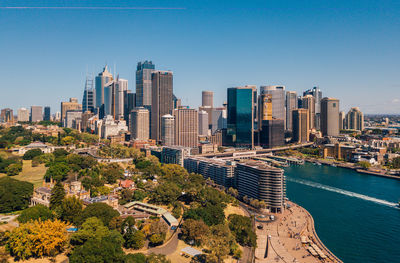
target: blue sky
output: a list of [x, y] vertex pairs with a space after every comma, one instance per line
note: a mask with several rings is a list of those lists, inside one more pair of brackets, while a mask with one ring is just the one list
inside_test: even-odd
[[[15, 109], [32, 105], [50, 105], [53, 112], [60, 110], [60, 102], [72, 97], [82, 98], [86, 72], [97, 74], [106, 63], [122, 77], [129, 80], [129, 88], [135, 91], [134, 72], [137, 62], [143, 60], [153, 60], [157, 69], [174, 71], [174, 93], [181, 98], [184, 104], [196, 107], [201, 103], [201, 90], [213, 90], [215, 94], [215, 103], [219, 105], [226, 99], [227, 87], [250, 84], [259, 85], [285, 85], [287, 89], [301, 92], [316, 85], [320, 87], [324, 96], [340, 98], [342, 111], [358, 105], [364, 113], [400, 113], [400, 1], [333, 1], [320, 0], [316, 1], [239, 1], [197, 0], [175, 1], [16, 1], [1, 0], [0, 7], [101, 7], [105, 9], [20, 9], [0, 8], [0, 108], [10, 107]], [[147, 7], [151, 9], [122, 9], [125, 7]], [[108, 9], [104, 7], [120, 7], [121, 9]]]

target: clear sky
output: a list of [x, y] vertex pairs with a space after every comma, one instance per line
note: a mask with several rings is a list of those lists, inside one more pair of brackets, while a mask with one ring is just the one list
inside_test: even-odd
[[[174, 92], [184, 104], [196, 107], [201, 103], [201, 90], [211, 90], [215, 92], [215, 104], [220, 105], [226, 98], [227, 87], [250, 84], [257, 85], [285, 85], [287, 90], [300, 92], [318, 85], [326, 96], [340, 98], [341, 109], [346, 111], [353, 106], [358, 106], [366, 113], [400, 113], [400, 1], [381, 0], [341, 1], [330, 0], [302, 1], [269, 0], [251, 1], [220, 0], [150, 1], [75, 1], [71, 0], [57, 1], [15, 1], [0, 0], [0, 108], [10, 107], [15, 109], [32, 105], [50, 105], [53, 112], [60, 110], [60, 102], [76, 96], [81, 102], [86, 72], [98, 74], [106, 63], [122, 77], [129, 80], [129, 88], [134, 91], [134, 72], [138, 61], [151, 59], [159, 70], [172, 70], [174, 74]], [[41, 9], [3, 7], [101, 7], [97, 8], [63, 8]]]

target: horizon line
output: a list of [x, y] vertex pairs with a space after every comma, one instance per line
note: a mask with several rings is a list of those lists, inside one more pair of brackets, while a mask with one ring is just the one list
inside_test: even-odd
[[84, 6], [80, 7], [66, 6], [44, 6], [40, 7], [20, 6], [0, 6], [0, 9], [67, 9], [76, 10], [80, 9], [89, 10], [186, 10], [186, 7], [111, 7], [96, 7]]

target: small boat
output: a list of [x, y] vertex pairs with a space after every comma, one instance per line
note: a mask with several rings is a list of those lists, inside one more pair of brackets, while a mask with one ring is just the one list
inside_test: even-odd
[[400, 208], [400, 200], [397, 205], [398, 208]]
[[316, 164], [320, 166], [323, 165], [321, 163], [317, 162]]

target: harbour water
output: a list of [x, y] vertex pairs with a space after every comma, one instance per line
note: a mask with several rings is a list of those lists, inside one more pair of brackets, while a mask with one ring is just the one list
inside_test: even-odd
[[301, 166], [294, 165], [284, 168], [287, 182], [287, 195], [289, 199], [302, 206], [310, 212], [314, 219], [317, 233], [322, 242], [337, 256], [346, 263], [371, 262], [377, 263], [390, 262], [400, 262], [400, 209], [396, 207], [400, 197], [400, 180], [391, 179], [362, 174], [348, 169], [307, 163]]

